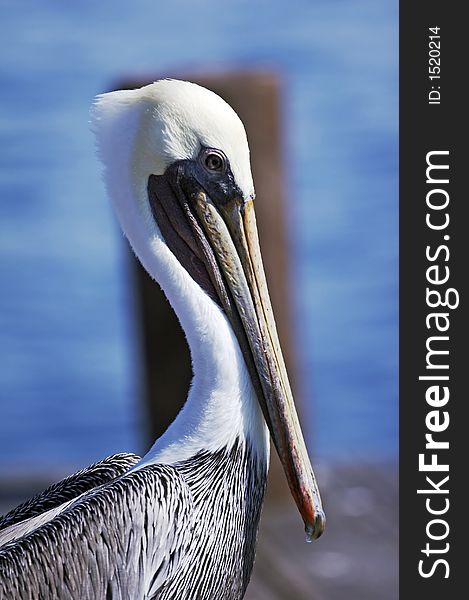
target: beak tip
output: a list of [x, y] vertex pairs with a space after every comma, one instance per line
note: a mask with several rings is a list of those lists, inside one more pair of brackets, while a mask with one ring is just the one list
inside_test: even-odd
[[324, 531], [326, 523], [326, 518], [324, 512], [318, 510], [315, 515], [313, 523], [305, 523], [306, 538], [306, 542], [310, 543], [314, 540], [318, 539]]

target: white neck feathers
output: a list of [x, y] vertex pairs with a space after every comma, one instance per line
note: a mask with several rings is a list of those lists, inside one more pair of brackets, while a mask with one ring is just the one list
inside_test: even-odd
[[[163, 167], [155, 165], [151, 172], [142, 172], [141, 152], [136, 152], [136, 142], [141, 136], [142, 121], [146, 119], [140, 98], [132, 102], [132, 92], [118, 92], [102, 97], [95, 106], [93, 125], [96, 132], [99, 152], [105, 166], [105, 181], [121, 225], [134, 251], [149, 274], [159, 283], [178, 317], [189, 344], [194, 376], [186, 403], [179, 415], [162, 437], [158, 439], [136, 468], [152, 463], [173, 463], [190, 457], [200, 451], [213, 451], [232, 446], [239, 437], [243, 441], [249, 439], [262, 460], [268, 460], [268, 433], [238, 342], [224, 313], [188, 274], [167, 246], [152, 216], [147, 194], [147, 180], [151, 173], [158, 175]], [[116, 94], [111, 109], [106, 106], [106, 97]]]

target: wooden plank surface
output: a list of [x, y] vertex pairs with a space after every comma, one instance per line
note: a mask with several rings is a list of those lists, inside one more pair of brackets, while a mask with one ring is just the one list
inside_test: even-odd
[[317, 469], [328, 521], [325, 533], [320, 539], [310, 544], [306, 543], [300, 519], [291, 501], [276, 507], [266, 506], [262, 518], [254, 572], [245, 599], [251, 600], [398, 600], [398, 485], [397, 468], [387, 465], [334, 465]]

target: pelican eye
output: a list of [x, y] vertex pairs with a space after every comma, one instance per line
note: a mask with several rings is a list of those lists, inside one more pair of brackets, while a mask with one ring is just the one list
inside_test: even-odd
[[210, 150], [205, 155], [204, 160], [204, 164], [207, 169], [212, 172], [224, 172], [226, 163], [225, 157], [221, 153], [216, 151]]

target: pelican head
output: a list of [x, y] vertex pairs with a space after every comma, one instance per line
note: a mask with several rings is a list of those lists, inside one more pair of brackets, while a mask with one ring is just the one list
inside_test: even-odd
[[192, 83], [173, 80], [162, 80], [137, 90], [112, 92], [98, 97], [93, 115], [99, 150], [106, 168], [105, 176], [108, 188], [123, 229], [146, 270], [165, 287], [154, 261], [155, 252], [169, 250], [191, 277], [227, 317], [239, 344], [259, 403], [284, 469], [291, 490], [310, 538], [318, 538], [326, 525], [319, 492], [304, 442], [277, 334], [263, 268], [255, 221], [254, 192], [247, 139], [243, 124], [230, 106], [213, 92]]

